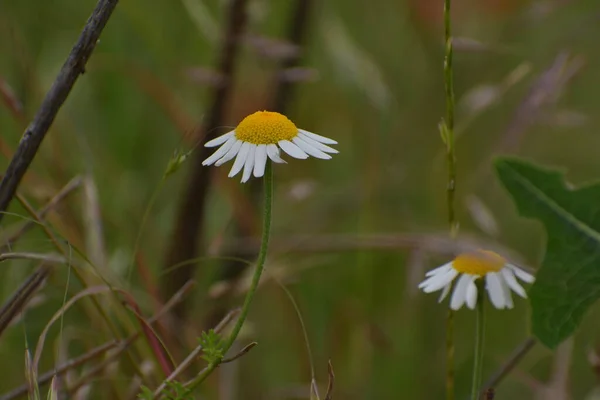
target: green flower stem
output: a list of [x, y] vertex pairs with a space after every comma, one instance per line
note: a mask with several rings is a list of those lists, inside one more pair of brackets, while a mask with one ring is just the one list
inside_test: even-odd
[[[224, 356], [232, 346], [240, 332], [246, 318], [255, 293], [259, 284], [261, 275], [263, 271], [266, 258], [270, 233], [272, 210], [273, 184], [273, 175], [271, 162], [267, 161], [264, 178], [264, 204], [263, 227], [261, 244], [252, 281], [247, 293], [238, 319], [230, 334], [223, 345], [222, 352]], [[191, 390], [202, 383], [221, 363], [223, 358], [213, 361], [198, 375], [185, 386]]]
[[[448, 170], [447, 195], [447, 199], [448, 217], [450, 229], [450, 236], [454, 239], [458, 230], [458, 222], [456, 221], [455, 204], [456, 172], [455, 138], [454, 131], [454, 101], [453, 68], [453, 53], [451, 23], [451, 0], [444, 0], [444, 33], [445, 45], [444, 68], [444, 78], [446, 102], [446, 117], [441, 126], [441, 134], [446, 146]], [[449, 309], [446, 320], [446, 400], [454, 400], [454, 344], [453, 340], [454, 330], [454, 320], [453, 311]]]
[[446, 320], [446, 400], [454, 400], [454, 355], [455, 349], [453, 340], [454, 324], [454, 313], [452, 309], [448, 309]]
[[483, 362], [484, 343], [485, 329], [485, 290], [483, 280], [482, 278], [477, 282], [478, 290], [477, 302], [476, 327], [475, 347], [474, 358], [473, 377], [471, 393], [471, 400], [479, 400]]

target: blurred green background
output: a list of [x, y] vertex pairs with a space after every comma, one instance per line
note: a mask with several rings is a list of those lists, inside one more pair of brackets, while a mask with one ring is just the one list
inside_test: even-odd
[[[311, 368], [299, 321], [289, 298], [272, 277], [286, 284], [298, 303], [310, 340], [317, 379], [324, 393], [329, 358], [335, 370], [335, 399], [438, 399], [444, 396], [446, 306], [415, 289], [427, 270], [448, 261], [459, 247], [475, 244], [498, 250], [518, 264], [536, 268], [543, 254], [544, 233], [538, 224], [518, 217], [511, 201], [494, 176], [490, 162], [496, 154], [516, 154], [547, 165], [566, 167], [570, 181], [580, 183], [600, 176], [598, 120], [600, 8], [596, 1], [454, 0], [456, 118], [458, 173], [457, 206], [461, 229], [456, 245], [448, 239], [445, 150], [436, 127], [445, 113], [443, 78], [442, 0], [331, 0], [313, 2], [301, 70], [289, 71], [298, 81], [286, 114], [300, 127], [338, 140], [340, 153], [330, 161], [310, 159], [277, 166], [272, 251], [241, 342], [255, 340], [260, 344], [237, 362], [223, 366], [200, 390], [205, 399], [307, 399]], [[175, 149], [194, 147], [190, 132], [208, 117], [227, 1], [178, 0], [164, 1], [121, 0], [87, 66], [57, 118], [19, 191], [33, 204], [40, 208], [75, 175], [86, 176], [86, 187], [97, 189], [97, 198], [81, 188], [48, 217], [55, 231], [116, 276], [125, 276], [145, 210]], [[1, 167], [5, 169], [24, 129], [48, 90], [95, 4], [92, 0], [22, 1], [0, 2], [0, 135]], [[281, 54], [291, 49], [283, 42], [294, 0], [250, 0], [248, 25], [236, 67], [235, 86], [226, 108], [223, 133], [249, 113], [269, 107]], [[574, 399], [587, 398], [598, 382], [592, 355], [600, 333], [597, 308], [587, 318], [574, 340], [553, 353], [537, 345], [497, 389], [497, 399], [546, 399], [566, 391]], [[0, 393], [25, 382], [24, 352], [27, 341], [32, 349], [52, 315], [61, 307], [69, 274], [59, 267], [22, 316], [0, 338]], [[144, 311], [152, 310], [152, 294], [147, 289], [170, 277], [161, 272], [181, 194], [190, 172], [190, 162], [163, 185], [144, 227], [139, 250], [149, 277], [136, 279], [132, 292]], [[230, 228], [236, 206], [250, 198], [248, 187], [224, 179], [229, 168], [220, 168], [211, 186], [201, 255], [226, 254], [225, 250], [248, 242], [234, 238]], [[528, 303], [519, 299], [513, 311], [492, 310], [488, 314], [484, 377], [489, 377], [529, 334]], [[65, 314], [63, 334], [56, 325], [50, 330], [39, 371], [45, 371], [102, 343], [107, 338], [91, 328], [89, 316], [76, 306]], [[188, 318], [175, 328], [182, 331], [183, 351], [189, 351], [218, 301], [215, 282], [221, 262], [209, 258], [197, 264], [197, 281]], [[474, 313], [461, 309], [455, 318], [457, 399], [468, 397], [473, 351]], [[114, 392], [125, 393], [132, 378], [98, 374], [79, 398], [117, 398]], [[9, 261], [0, 268], [0, 294], [5, 300], [36, 265], [28, 261]], [[33, 229], [12, 250], [49, 253], [54, 248], [40, 229]], [[91, 364], [71, 372], [63, 384], [73, 383]], [[260, 221], [260, 212], [245, 208], [250, 223]], [[89, 224], [90, 209], [98, 211], [101, 225]], [[4, 218], [4, 228], [21, 221], [19, 215]], [[15, 203], [10, 211], [26, 215]], [[241, 295], [228, 304], [241, 304]]]

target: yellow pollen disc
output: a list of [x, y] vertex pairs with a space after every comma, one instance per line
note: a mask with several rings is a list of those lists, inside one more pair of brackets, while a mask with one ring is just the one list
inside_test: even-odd
[[485, 276], [487, 273], [500, 271], [508, 262], [503, 257], [491, 251], [481, 250], [471, 252], [463, 253], [455, 258], [452, 264], [453, 268], [459, 272], [480, 276]]
[[298, 130], [294, 123], [285, 116], [276, 112], [262, 111], [258, 111], [244, 118], [235, 129], [235, 135], [237, 139], [257, 145], [262, 144], [276, 144], [282, 140], [291, 140], [298, 135]]

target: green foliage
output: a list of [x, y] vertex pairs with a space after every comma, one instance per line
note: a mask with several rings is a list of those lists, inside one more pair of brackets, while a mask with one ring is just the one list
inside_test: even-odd
[[202, 347], [203, 353], [202, 358], [209, 363], [219, 362], [224, 356], [223, 351], [223, 346], [224, 342], [222, 338], [212, 329], [207, 332], [203, 332], [199, 340]]
[[188, 158], [192, 154], [192, 150], [185, 152], [179, 149], [177, 149], [168, 163], [164, 174], [164, 178], [166, 178], [178, 171], [181, 166]]
[[137, 397], [140, 399], [147, 400], [152, 400], [153, 398], [153, 394], [152, 390], [145, 386], [142, 386], [141, 389], [141, 393], [139, 393]]
[[[166, 382], [166, 386], [162, 393], [162, 399], [169, 400], [194, 400], [190, 390], [185, 388], [182, 383], [175, 381], [171, 382]], [[138, 398], [145, 400], [150, 400], [154, 399], [153, 392], [148, 388], [142, 385], [142, 391], [138, 394]]]
[[502, 158], [495, 162], [496, 169], [502, 182], [513, 198], [521, 215], [538, 219], [544, 224], [547, 234], [547, 244], [545, 257], [530, 292], [532, 311], [532, 329], [537, 338], [548, 347], [553, 348], [575, 331], [586, 311], [600, 296], [600, 184], [590, 185], [570, 190], [561, 172], [542, 168], [521, 160]]

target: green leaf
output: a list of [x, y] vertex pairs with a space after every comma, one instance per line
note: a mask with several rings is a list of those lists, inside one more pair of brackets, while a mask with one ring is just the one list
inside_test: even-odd
[[153, 391], [147, 387], [146, 386], [142, 386], [141, 388], [141, 392], [137, 395], [137, 398], [143, 400], [152, 400], [154, 396], [153, 395]]
[[546, 254], [529, 293], [532, 309], [532, 327], [534, 335], [546, 346], [554, 348], [576, 330], [588, 308], [600, 297], [600, 184], [587, 185], [573, 190], [564, 180], [564, 172], [539, 167], [525, 161], [511, 158], [502, 158], [495, 161], [497, 172], [502, 182], [513, 198], [521, 215], [538, 219], [544, 224], [547, 234]]
[[217, 332], [212, 329], [207, 332], [202, 332], [201, 337], [198, 339], [202, 347], [203, 353], [202, 358], [209, 363], [219, 362], [224, 356], [223, 351], [223, 347], [224, 341]]

